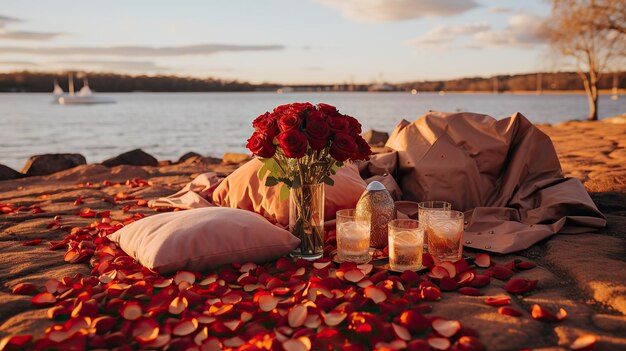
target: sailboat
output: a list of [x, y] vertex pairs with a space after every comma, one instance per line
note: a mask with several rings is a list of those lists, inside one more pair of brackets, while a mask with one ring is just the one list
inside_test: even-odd
[[87, 78], [83, 78], [83, 87], [75, 95], [73, 76], [71, 72], [68, 75], [69, 94], [65, 94], [55, 79], [54, 84], [54, 88], [53, 92], [54, 98], [54, 102], [63, 105], [90, 104], [115, 103], [115, 100], [106, 97], [96, 96], [91, 90], [88, 83]]

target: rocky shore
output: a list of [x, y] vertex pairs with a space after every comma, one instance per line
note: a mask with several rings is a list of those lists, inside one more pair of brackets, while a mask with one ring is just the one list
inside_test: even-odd
[[[517, 258], [533, 261], [538, 267], [519, 274], [520, 278], [540, 280], [537, 289], [528, 296], [513, 296], [512, 307], [525, 312], [520, 318], [502, 315], [483, 303], [484, 298], [447, 293], [433, 312], [475, 328], [489, 350], [518, 350], [524, 348], [544, 350], [566, 350], [579, 335], [592, 334], [599, 338], [595, 350], [611, 350], [626, 349], [626, 200], [626, 124], [623, 117], [598, 122], [569, 122], [553, 126], [545, 125], [539, 127], [552, 138], [560, 158], [564, 174], [581, 180], [609, 222], [602, 232], [577, 235], [559, 235], [514, 255], [493, 257], [500, 265]], [[136, 213], [151, 215], [156, 212], [144, 206], [146, 200], [168, 195], [178, 190], [197, 174], [212, 171], [227, 175], [248, 159], [248, 155], [228, 154], [219, 160], [189, 152], [176, 161], [160, 161], [140, 150], [134, 150], [97, 164], [86, 164], [83, 156], [71, 154], [34, 156], [20, 172], [0, 165], [0, 204], [11, 204], [0, 209], [9, 213], [0, 215], [0, 339], [6, 335], [27, 334], [41, 336], [50, 322], [46, 316], [46, 309], [38, 309], [31, 304], [31, 297], [11, 294], [12, 287], [25, 281], [42, 286], [49, 279], [91, 272], [87, 264], [69, 264], [63, 261], [64, 250], [50, 250], [48, 242], [60, 240], [67, 234], [62, 228], [87, 225], [94, 220], [76, 214], [86, 208], [96, 212], [111, 211], [111, 219], [121, 219]], [[537, 321], [529, 317], [530, 307], [536, 302], [555, 311], [563, 307], [569, 315], [563, 322], [554, 323]], [[484, 289], [485, 295], [500, 295], [504, 283], [499, 281]], [[371, 143], [380, 145], [385, 135], [371, 132]]]

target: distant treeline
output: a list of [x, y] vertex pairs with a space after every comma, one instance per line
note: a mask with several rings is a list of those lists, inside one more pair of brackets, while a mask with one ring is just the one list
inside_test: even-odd
[[[575, 72], [557, 72], [555, 73], [539, 73], [512, 75], [503, 75], [487, 78], [482, 77], [470, 78], [466, 78], [442, 81], [426, 81], [405, 83], [397, 85], [401, 90], [436, 91], [497, 91], [501, 92], [508, 91], [564, 90], [584, 90], [583, 82]], [[599, 89], [612, 89], [614, 81], [614, 73], [605, 73], [600, 80]], [[621, 88], [626, 88], [626, 76], [623, 71], [617, 74], [617, 86]]]
[[[107, 73], [87, 73], [92, 90], [103, 92], [129, 92], [136, 91], [159, 92], [208, 92], [223, 91], [227, 92], [246, 91], [273, 91], [284, 86], [280, 84], [253, 84], [245, 82], [208, 78], [204, 79], [187, 77], [169, 76], [149, 76], [145, 75], [135, 76]], [[582, 80], [573, 72], [558, 72], [556, 73], [540, 73], [513, 75], [503, 75], [486, 78], [482, 77], [457, 79], [441, 81], [423, 81], [402, 83], [391, 86], [393, 90], [442, 91], [477, 91], [481, 92], [500, 91], [534, 91], [538, 89], [545, 90], [583, 90]], [[58, 73], [40, 73], [24, 71], [22, 72], [0, 73], [0, 92], [51, 92], [53, 88], [53, 83], [56, 79], [64, 90], [68, 91], [68, 78], [66, 74]], [[367, 91], [369, 86], [364, 84], [358, 85], [342, 84], [340, 85], [301, 85], [293, 86], [296, 90], [351, 91]], [[614, 73], [606, 73], [600, 81], [600, 89], [612, 89], [614, 82]], [[622, 72], [617, 75], [617, 86], [623, 89], [626, 85], [626, 75]], [[82, 88], [82, 78], [74, 78], [76, 90]]]
[[[241, 91], [253, 91], [260, 87], [265, 87], [265, 85], [253, 85], [249, 83], [208, 78], [206, 79], [171, 76], [149, 76], [145, 75], [135, 76], [107, 73], [87, 73], [89, 84], [92, 90], [102, 92], [130, 92], [137, 91], [160, 92], [201, 92], [224, 91], [228, 92]], [[51, 92], [53, 88], [53, 83], [56, 79], [64, 91], [68, 92], [68, 74], [38, 73], [23, 71], [25, 72], [0, 73], [0, 92]], [[78, 90], [83, 85], [82, 78], [74, 76], [75, 89]], [[267, 88], [275, 89], [275, 84]]]

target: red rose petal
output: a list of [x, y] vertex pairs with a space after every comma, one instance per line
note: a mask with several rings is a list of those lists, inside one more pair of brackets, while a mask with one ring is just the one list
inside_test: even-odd
[[37, 287], [33, 284], [29, 283], [20, 283], [13, 287], [12, 292], [14, 294], [23, 295], [27, 295], [32, 293], [35, 292], [36, 288]]
[[476, 337], [470, 336], [461, 336], [455, 344], [456, 351], [482, 351], [486, 349], [484, 347]]
[[393, 323], [392, 324], [392, 328], [395, 335], [399, 338], [403, 340], [407, 341], [411, 340], [411, 335], [409, 331], [404, 327], [400, 325]]
[[478, 254], [475, 259], [474, 262], [476, 266], [486, 268], [490, 266], [491, 264], [491, 260], [489, 254], [483, 253], [479, 254]]
[[189, 285], [193, 285], [196, 279], [195, 274], [191, 272], [187, 271], [180, 271], [175, 274], [174, 279], [174, 283], [178, 286], [181, 282], [185, 282], [189, 284]]
[[486, 286], [490, 284], [491, 279], [490, 277], [486, 275], [476, 274], [473, 280], [471, 281], [470, 286], [474, 288], [480, 288]]
[[483, 294], [481, 291], [475, 288], [471, 287], [463, 287], [457, 290], [457, 291], [464, 295], [473, 296], [482, 296]]
[[437, 319], [432, 322], [432, 327], [438, 334], [447, 338], [451, 337], [458, 333], [461, 329], [461, 325], [458, 321], [454, 320]]
[[311, 348], [311, 344], [307, 337], [301, 337], [303, 338], [293, 339], [289, 339], [283, 342], [282, 346], [285, 351], [309, 351]]
[[502, 315], [506, 315], [516, 317], [518, 317], [522, 315], [522, 313], [518, 310], [508, 306], [503, 306], [498, 309], [498, 313]]
[[263, 312], [268, 312], [277, 307], [278, 301], [274, 296], [270, 295], [263, 295], [259, 298], [258, 302], [259, 306]]
[[444, 277], [448, 277], [450, 276], [449, 271], [445, 268], [439, 265], [437, 265], [432, 268], [428, 274], [431, 277], [436, 279], [440, 279]]
[[159, 334], [159, 324], [153, 319], [144, 317], [136, 321], [133, 326], [132, 333], [133, 338], [139, 342], [143, 344], [155, 341]]
[[422, 265], [426, 267], [431, 268], [435, 266], [434, 260], [431, 254], [427, 252], [422, 254]]
[[361, 264], [357, 265], [357, 268], [362, 271], [365, 276], [369, 275], [372, 271], [374, 267], [372, 264], [367, 263], [365, 264]]
[[298, 305], [291, 308], [288, 313], [287, 316], [288, 323], [290, 327], [295, 328], [302, 326], [305, 322], [307, 318], [308, 314], [308, 308], [304, 305]]
[[486, 272], [486, 274], [490, 274], [495, 278], [501, 280], [507, 280], [512, 277], [515, 273], [515, 272], [510, 269], [507, 268], [502, 266], [495, 266], [490, 269], [490, 271]]
[[21, 246], [33, 246], [38, 244], [42, 242], [42, 239], [35, 239], [33, 240], [22, 242]]
[[14, 336], [8, 336], [4, 338], [0, 341], [0, 350], [6, 351], [17, 350], [21, 350], [25, 348], [33, 339], [32, 335], [16, 335]]
[[332, 327], [339, 325], [340, 323], [344, 321], [348, 314], [344, 312], [340, 311], [331, 311], [333, 312], [326, 313], [322, 313], [323, 318], [326, 325]]
[[537, 266], [533, 263], [528, 261], [522, 261], [515, 264], [515, 268], [519, 270], [528, 270], [536, 267]]
[[474, 279], [475, 277], [475, 273], [470, 271], [466, 271], [466, 272], [461, 273], [459, 277], [458, 278], [458, 284], [461, 285], [467, 285], [471, 283]]
[[450, 348], [451, 344], [449, 340], [445, 338], [435, 337], [431, 337], [427, 339], [428, 344], [434, 349], [437, 350], [447, 350]]
[[447, 270], [448, 274], [448, 275], [450, 278], [454, 278], [456, 276], [457, 272], [456, 267], [454, 264], [454, 263], [447, 261], [440, 263], [440, 266]]
[[184, 310], [185, 311], [188, 306], [188, 302], [186, 298], [184, 297], [180, 297], [176, 296], [170, 303], [168, 307], [168, 312], [175, 315], [181, 314]]
[[185, 336], [195, 332], [198, 326], [198, 321], [194, 318], [189, 318], [191, 319], [186, 319], [182, 320], [175, 325], [172, 330], [172, 333], [177, 336]]
[[410, 341], [407, 345], [407, 350], [410, 351], [431, 351], [431, 348], [427, 341], [419, 339], [417, 339]]
[[55, 304], [57, 300], [57, 298], [49, 292], [43, 292], [34, 296], [31, 301], [33, 305], [41, 307], [46, 307], [51, 306]]
[[496, 297], [489, 297], [484, 300], [485, 304], [492, 306], [500, 306], [509, 305], [510, 303], [510, 297], [506, 296], [500, 296]]
[[419, 333], [428, 330], [431, 326], [431, 322], [424, 316], [420, 313], [413, 310], [403, 311], [399, 318], [400, 324], [408, 329], [411, 333]]
[[422, 289], [421, 294], [422, 299], [426, 300], [427, 301], [437, 301], [441, 299], [441, 292], [438, 288], [428, 286]]
[[139, 303], [135, 302], [126, 302], [122, 307], [120, 311], [121, 316], [125, 319], [128, 320], [134, 320], [138, 319], [143, 315], [143, 311], [141, 306]]
[[534, 319], [551, 322], [555, 322], [563, 320], [567, 315], [567, 313], [562, 307], [556, 315], [547, 309], [537, 304], [534, 304], [531, 309], [531, 315]]
[[344, 274], [344, 278], [349, 281], [355, 283], [361, 280], [365, 277], [365, 275], [361, 270], [357, 269], [353, 269], [348, 271]]
[[441, 290], [448, 291], [452, 291], [457, 289], [458, 285], [458, 283], [453, 279], [449, 277], [444, 277], [440, 280], [440, 284]]
[[375, 286], [369, 286], [364, 289], [364, 296], [369, 299], [370, 299], [375, 303], [377, 304], [386, 300], [387, 296], [385, 292], [381, 289]]
[[570, 345], [570, 349], [572, 350], [581, 351], [591, 351], [595, 347], [597, 340], [595, 336], [590, 334], [586, 334], [579, 337]]
[[528, 280], [520, 278], [512, 278], [505, 284], [504, 288], [507, 292], [512, 293], [523, 293], [528, 291], [534, 288], [537, 284], [537, 280]]

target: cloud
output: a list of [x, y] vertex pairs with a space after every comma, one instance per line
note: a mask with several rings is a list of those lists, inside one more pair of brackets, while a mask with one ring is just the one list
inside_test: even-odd
[[340, 10], [346, 18], [356, 21], [365, 22], [382, 22], [408, 20], [422, 17], [433, 16], [447, 16], [459, 14], [480, 6], [475, 0], [371, 0], [316, 0], [317, 2]]
[[77, 67], [84, 68], [107, 70], [140, 71], [166, 71], [171, 69], [167, 67], [159, 66], [154, 61], [142, 61], [120, 60], [65, 60], [61, 61], [54, 61], [50, 63], [52, 64], [72, 69]]
[[22, 22], [22, 20], [8, 16], [0, 15], [0, 28], [4, 27], [7, 23], [16, 22]]
[[487, 46], [504, 47], [502, 46], [525, 48], [531, 48], [537, 45], [545, 42], [545, 38], [541, 34], [540, 29], [544, 18], [536, 15], [525, 13], [513, 15], [509, 18], [507, 27], [502, 30], [492, 30], [475, 33], [472, 37], [473, 41], [472, 45], [479, 46]]
[[45, 32], [23, 31], [16, 31], [5, 29], [5, 26], [10, 23], [24, 22], [20, 19], [2, 15], [0, 15], [0, 39], [17, 40], [38, 40], [43, 41], [52, 39], [57, 36], [62, 34], [61, 33]]
[[513, 12], [515, 11], [511, 8], [505, 7], [498, 6], [494, 7], [490, 7], [488, 10], [489, 12], [494, 13], [508, 13]]
[[438, 45], [449, 44], [461, 36], [468, 35], [490, 30], [490, 26], [485, 23], [475, 23], [473, 24], [468, 24], [456, 26], [442, 26], [436, 27], [426, 33], [422, 36], [411, 41], [411, 43], [421, 45]]
[[0, 29], [0, 39], [23, 40], [48, 40], [52, 39], [57, 36], [61, 35], [61, 33], [34, 32], [30, 31], [12, 31], [4, 30]]
[[39, 66], [39, 64], [34, 62], [28, 61], [20, 61], [14, 60], [12, 61], [0, 61], [0, 65], [22, 66]]
[[48, 47], [44, 48], [24, 47], [0, 47], [0, 54], [6, 54], [13, 53], [37, 55], [91, 55], [98, 56], [102, 55], [113, 56], [156, 57], [169, 56], [200, 55], [208, 55], [223, 52], [258, 51], [268, 51], [283, 50], [285, 46], [279, 45], [242, 45], [220, 44], [201, 44], [173, 47], [122, 46], [104, 47]]

